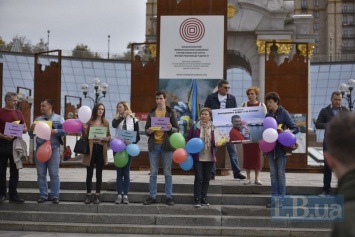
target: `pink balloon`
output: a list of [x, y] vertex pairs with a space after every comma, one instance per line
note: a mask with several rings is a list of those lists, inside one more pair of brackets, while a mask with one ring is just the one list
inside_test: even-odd
[[35, 127], [35, 132], [38, 137], [45, 140], [50, 140], [51, 133], [51, 129], [47, 123], [40, 121], [42, 122], [38, 122]]
[[83, 125], [81, 121], [78, 119], [66, 119], [68, 120], [64, 121], [63, 126], [64, 131], [68, 133], [75, 133], [81, 130]]
[[275, 147], [276, 143], [276, 141], [271, 143], [266, 142], [266, 141], [262, 139], [260, 140], [259, 141], [259, 146], [260, 150], [264, 152], [268, 152], [272, 151]]
[[36, 156], [38, 160], [39, 161], [43, 163], [49, 160], [52, 154], [52, 150], [50, 141], [47, 141], [41, 145], [36, 151]]

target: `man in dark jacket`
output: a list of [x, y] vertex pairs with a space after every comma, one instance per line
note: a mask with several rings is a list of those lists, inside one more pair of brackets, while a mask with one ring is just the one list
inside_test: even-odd
[[333, 228], [332, 236], [336, 237], [341, 236], [355, 236], [355, 158], [355, 148], [354, 144], [355, 130], [355, 113], [343, 112], [334, 118], [327, 127], [327, 132], [326, 136], [327, 144], [327, 149], [325, 153], [325, 158], [329, 166], [334, 172], [338, 179], [338, 188], [337, 193], [340, 195], [344, 195], [344, 206], [343, 210], [344, 216], [344, 221], [340, 222], [335, 222]]
[[[144, 203], [144, 205], [150, 205], [156, 203], [157, 185], [157, 177], [159, 169], [159, 162], [160, 156], [163, 160], [163, 168], [165, 179], [165, 187], [166, 203], [171, 206], [174, 205], [172, 197], [172, 177], [171, 173], [172, 161], [172, 153], [174, 149], [171, 145], [169, 139], [171, 134], [179, 131], [176, 116], [172, 109], [166, 105], [166, 93], [163, 91], [157, 91], [155, 95], [157, 106], [150, 111], [148, 115], [147, 120], [145, 127], [145, 132], [148, 137], [148, 144], [150, 168], [150, 179], [149, 186], [150, 194], [148, 199]], [[167, 124], [166, 128], [154, 126], [152, 126], [152, 120], [160, 117], [160, 118], [164, 118], [162, 117], [168, 118], [169, 122]]]
[[[339, 91], [334, 91], [331, 96], [331, 104], [324, 108], [322, 108], [315, 123], [316, 129], [325, 129], [325, 132], [323, 142], [323, 152], [324, 154], [327, 150], [326, 133], [327, 133], [326, 129], [327, 123], [328, 123], [337, 115], [341, 112], [343, 111], [347, 111], [349, 109], [345, 108], [347, 107], [341, 106], [342, 99], [342, 95]], [[332, 171], [328, 164], [326, 160], [324, 158], [324, 165], [323, 192], [319, 195], [322, 196], [326, 196], [330, 195], [331, 189], [331, 185]]]
[[[220, 80], [218, 83], [218, 91], [207, 96], [204, 106], [213, 109], [211, 110], [217, 109], [234, 108], [238, 107], [237, 106], [236, 98], [232, 95], [228, 93], [230, 88], [228, 80]], [[241, 173], [238, 160], [237, 152], [234, 144], [227, 144], [226, 146], [228, 152], [233, 173], [235, 179], [244, 179], [247, 178], [243, 175]], [[215, 179], [216, 171], [216, 165], [213, 166], [212, 174], [211, 179]]]

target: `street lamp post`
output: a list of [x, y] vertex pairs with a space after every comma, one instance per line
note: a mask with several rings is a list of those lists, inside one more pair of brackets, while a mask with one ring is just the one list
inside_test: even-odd
[[[50, 30], [47, 30], [47, 51], [49, 51], [49, 38]], [[47, 52], [47, 54], [48, 54], [48, 53]]]
[[353, 110], [355, 99], [353, 102], [352, 99], [352, 92], [354, 88], [355, 84], [355, 80], [353, 79], [349, 79], [347, 84], [343, 83], [340, 84], [338, 88], [338, 89], [342, 94], [344, 99], [345, 98], [347, 100], [349, 109], [351, 111]]
[[[86, 94], [88, 94], [89, 87], [87, 84], [83, 84], [81, 88], [82, 91], [85, 97], [85, 98], [89, 98], [94, 102], [92, 103], [97, 104], [100, 100], [101, 98], [105, 97], [108, 89], [108, 84], [106, 83], [101, 83], [100, 85], [100, 79], [96, 78], [95, 78], [93, 82], [95, 95], [95, 99], [94, 99]], [[101, 93], [104, 95], [100, 96], [100, 94]]]
[[110, 35], [108, 35], [108, 56], [107, 56], [109, 60], [110, 56]]

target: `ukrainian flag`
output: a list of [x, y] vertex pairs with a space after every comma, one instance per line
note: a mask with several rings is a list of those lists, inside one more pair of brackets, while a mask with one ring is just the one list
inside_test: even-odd
[[188, 105], [189, 109], [191, 112], [191, 118], [195, 123], [199, 118], [199, 114], [200, 110], [198, 100], [198, 91], [196, 79], [192, 79], [191, 85], [188, 94]]

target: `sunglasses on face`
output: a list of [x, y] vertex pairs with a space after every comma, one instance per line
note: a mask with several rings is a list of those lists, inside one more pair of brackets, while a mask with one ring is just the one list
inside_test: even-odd
[[226, 86], [222, 88], [226, 89], [230, 89], [230, 87]]

